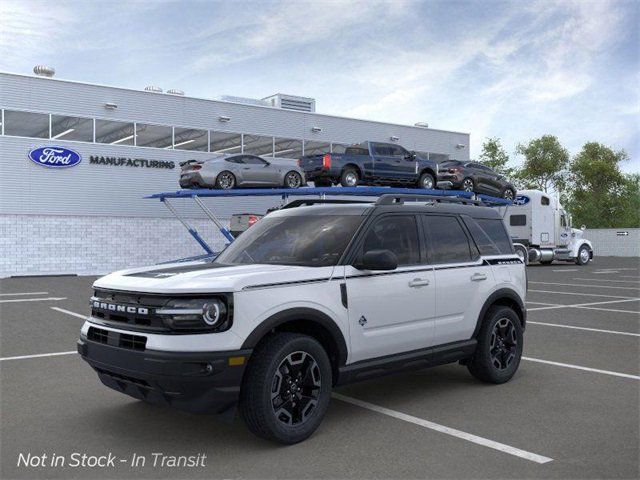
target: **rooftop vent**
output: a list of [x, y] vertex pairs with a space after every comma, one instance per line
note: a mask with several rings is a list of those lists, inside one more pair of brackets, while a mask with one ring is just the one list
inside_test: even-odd
[[38, 65], [33, 68], [33, 72], [38, 76], [47, 77], [52, 78], [55, 74], [55, 68], [42, 65]]
[[150, 86], [146, 86], [144, 89], [145, 91], [157, 93], [162, 93], [163, 91], [161, 87], [151, 85]]
[[184, 96], [184, 91], [177, 89], [170, 89], [165, 93], [173, 95]]
[[301, 97], [279, 93], [263, 99], [265, 101], [271, 106], [284, 109], [306, 112], [315, 112], [315, 99], [306, 97]]
[[414, 124], [416, 127], [427, 128], [429, 127], [429, 124], [426, 122], [418, 122]]

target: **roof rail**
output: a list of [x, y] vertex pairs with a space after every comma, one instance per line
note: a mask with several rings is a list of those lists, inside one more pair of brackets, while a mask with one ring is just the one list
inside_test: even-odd
[[332, 199], [316, 199], [306, 198], [304, 199], [298, 199], [290, 202], [282, 206], [280, 209], [296, 208], [302, 206], [309, 206], [317, 204], [352, 204], [356, 203], [361, 204], [371, 204], [371, 201], [361, 200]]
[[462, 197], [446, 196], [440, 196], [424, 194], [384, 194], [379, 197], [375, 204], [378, 205], [382, 205], [403, 204], [405, 200], [418, 201], [422, 201], [426, 200], [431, 202], [440, 203], [457, 203], [467, 205], [483, 206], [486, 204], [481, 201]]

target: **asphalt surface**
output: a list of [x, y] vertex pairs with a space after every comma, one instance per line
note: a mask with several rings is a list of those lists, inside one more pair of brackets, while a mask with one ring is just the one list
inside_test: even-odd
[[[238, 419], [229, 424], [215, 417], [189, 415], [166, 408], [147, 405], [102, 386], [94, 372], [75, 354], [41, 357], [29, 356], [72, 351], [83, 320], [71, 314], [86, 315], [93, 277], [12, 278], [0, 280], [0, 478], [24, 478], [638, 478], [640, 442], [640, 258], [598, 258], [586, 268], [568, 264], [529, 267], [529, 324], [525, 333], [525, 357], [513, 381], [497, 387], [476, 382], [461, 365], [450, 365], [388, 377], [340, 388], [321, 427], [307, 442], [286, 448], [253, 437]], [[176, 456], [207, 456], [195, 466], [170, 467], [170, 457], [163, 466], [153, 466], [154, 453]], [[102, 455], [116, 455], [115, 466], [74, 466], [75, 454]], [[132, 455], [146, 458], [145, 466], [132, 466]], [[62, 457], [66, 464], [51, 466], [52, 458]], [[31, 466], [17, 465], [29, 455]]]

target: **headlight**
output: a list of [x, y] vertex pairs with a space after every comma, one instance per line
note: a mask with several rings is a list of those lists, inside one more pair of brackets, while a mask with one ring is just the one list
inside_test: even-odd
[[222, 331], [228, 329], [231, 325], [231, 317], [229, 307], [230, 299], [226, 297], [224, 298], [190, 299], [177, 299], [168, 301], [165, 306], [156, 310], [155, 313], [162, 317], [167, 326], [173, 330], [218, 331]]

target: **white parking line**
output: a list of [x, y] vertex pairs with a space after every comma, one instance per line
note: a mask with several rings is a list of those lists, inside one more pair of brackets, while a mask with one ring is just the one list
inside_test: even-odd
[[527, 321], [527, 326], [532, 324], [546, 326], [563, 328], [581, 330], [594, 332], [614, 334], [640, 337], [640, 334], [636, 333], [607, 330], [576, 326], [570, 325], [556, 324], [543, 322]]
[[62, 308], [56, 307], [49, 307], [53, 310], [70, 315], [76, 317], [84, 319], [86, 319], [88, 315], [84, 315], [67, 310]]
[[6, 357], [0, 358], [0, 361], [21, 360], [22, 359], [38, 358], [45, 357], [59, 356], [75, 354], [78, 352], [76, 351], [69, 351], [65, 352], [61, 352], [41, 354], [27, 355], [22, 356]]
[[523, 450], [501, 443], [442, 425], [380, 406], [354, 398], [333, 392], [333, 397], [344, 402], [407, 422], [477, 444], [537, 463], [542, 464], [553, 461], [553, 459]]
[[623, 373], [604, 370], [597, 369], [570, 364], [563, 363], [528, 357], [523, 356], [522, 359], [533, 362], [552, 365], [557, 366], [574, 369], [604, 374], [612, 376], [634, 379], [635, 380], [640, 380], [640, 376], [627, 374]]
[[623, 275], [619, 275], [620, 278], [631, 278], [640, 279], [640, 276], [639, 275], [631, 276]]
[[569, 292], [551, 291], [530, 289], [529, 288], [528, 292], [541, 293], [555, 294], [568, 295], [573, 295], [593, 297], [617, 298], [620, 299], [628, 299], [637, 300], [638, 298], [634, 297], [611, 295], [597, 294], [589, 293]]
[[[591, 307], [595, 305], [601, 305], [615, 303], [623, 303], [635, 301], [639, 301], [640, 298], [630, 298], [622, 300], [616, 300], [597, 302], [584, 303], [580, 304], [560, 305], [554, 305], [543, 307], [539, 307], [527, 309], [528, 312], [535, 311], [544, 310], [548, 310], [562, 308], [587, 308]], [[620, 311], [630, 313], [637, 313], [633, 311], [622, 310], [617, 310]]]
[[581, 269], [554, 269], [553, 272], [571, 272], [578, 271]]
[[636, 314], [640, 314], [640, 311], [627, 310], [615, 309], [600, 308], [596, 307], [584, 306], [577, 306], [574, 308], [583, 309], [596, 310], [603, 311], [621, 313]]
[[546, 303], [530, 301], [527, 300], [526, 303], [529, 304], [541, 305], [548, 306], [559, 306], [559, 304], [555, 303]]
[[584, 278], [574, 277], [573, 280], [590, 281], [604, 282], [615, 283], [623, 283], [639, 285], [640, 287], [640, 281], [621, 280], [601, 279]]
[[528, 283], [533, 284], [549, 285], [568, 286], [577, 287], [581, 288], [585, 287], [592, 288], [600, 288], [617, 289], [636, 290], [640, 290], [640, 286], [638, 287], [628, 287], [605, 285], [593, 285], [581, 284], [583, 285], [575, 284], [564, 283], [544, 282], [531, 281]]
[[7, 303], [22, 302], [43, 301], [55, 301], [66, 300], [66, 297], [49, 297], [45, 298], [40, 298], [18, 299], [10, 299], [0, 300], [0, 303]]
[[50, 293], [48, 292], [22, 292], [18, 293], [1, 293], [0, 296], [15, 296], [34, 295], [47, 295]]

